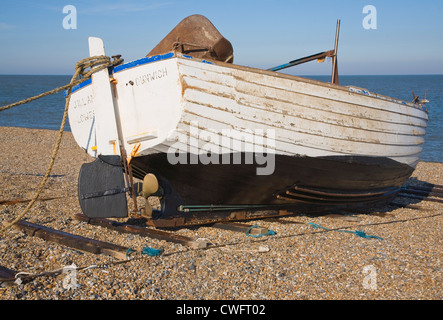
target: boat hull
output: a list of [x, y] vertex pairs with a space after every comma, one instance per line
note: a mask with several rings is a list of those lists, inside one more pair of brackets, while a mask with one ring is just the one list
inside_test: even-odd
[[[243, 206], [260, 209], [278, 206], [295, 209], [310, 203], [323, 206], [321, 211], [328, 211], [345, 206], [351, 208], [366, 205], [375, 206], [389, 202], [412, 173], [414, 169], [409, 166], [387, 158], [350, 156], [316, 157], [279, 155], [275, 157], [275, 171], [270, 175], [256, 175], [257, 164], [181, 164], [171, 165], [163, 152], [133, 159], [134, 172], [141, 177], [140, 173], [148, 171], [155, 174], [166, 192], [164, 199], [165, 215], [176, 215], [186, 210], [177, 210], [180, 206], [192, 208], [196, 205], [208, 205], [208, 207], [201, 206], [202, 211], [209, 210], [209, 205], [237, 209]], [[248, 157], [245, 153], [241, 157]]]

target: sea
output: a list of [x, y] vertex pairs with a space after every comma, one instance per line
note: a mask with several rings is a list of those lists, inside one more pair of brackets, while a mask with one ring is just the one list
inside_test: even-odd
[[[413, 101], [412, 91], [423, 100], [426, 89], [427, 107], [429, 111], [429, 121], [421, 160], [429, 162], [443, 162], [443, 75], [360, 75], [356, 76], [342, 75], [339, 80], [341, 86], [353, 85], [380, 94], [406, 101]], [[62, 119], [65, 102], [64, 92], [60, 92], [32, 102], [0, 112], [0, 126], [59, 130]], [[57, 75], [0, 75], [0, 106], [2, 106], [34, 96], [69, 83], [71, 76]], [[329, 82], [330, 76], [306, 76], [304, 77]], [[66, 132], [71, 130], [67, 121], [65, 128]]]

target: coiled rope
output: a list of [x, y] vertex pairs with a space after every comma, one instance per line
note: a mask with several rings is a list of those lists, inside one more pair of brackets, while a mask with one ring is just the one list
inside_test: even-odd
[[49, 165], [40, 185], [26, 208], [12, 221], [2, 226], [0, 233], [2, 233], [19, 221], [27, 214], [37, 200], [47, 181], [54, 164], [61, 142], [67, 117], [70, 101], [72, 89], [74, 86], [92, 77], [93, 74], [104, 69], [120, 64], [124, 61], [118, 56], [114, 56], [114, 60], [111, 61], [111, 57], [100, 55], [102, 56], [94, 56], [83, 59], [76, 63], [75, 68], [75, 72], [69, 84], [60, 87], [38, 95], [30, 98], [26, 99], [1, 107], [0, 106], [0, 111], [3, 111], [61, 91], [67, 89], [65, 108], [57, 140], [54, 146], [51, 158]]

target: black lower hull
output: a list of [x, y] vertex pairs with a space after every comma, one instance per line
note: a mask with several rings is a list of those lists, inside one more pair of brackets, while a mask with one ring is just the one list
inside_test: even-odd
[[[156, 175], [165, 193], [163, 203], [168, 213], [175, 215], [179, 212], [178, 207], [197, 206], [202, 208], [206, 205], [233, 207], [238, 206], [262, 206], [303, 207], [310, 204], [321, 205], [329, 209], [350, 206], [375, 205], [388, 202], [393, 199], [401, 186], [405, 183], [412, 173], [414, 168], [388, 158], [359, 156], [340, 156], [316, 157], [276, 155], [274, 159], [274, 169], [271, 175], [257, 175], [258, 164], [223, 164], [171, 164], [166, 154], [161, 153], [133, 158], [131, 163], [136, 177], [142, 179], [144, 173], [152, 173]], [[243, 153], [241, 159], [247, 159]]]

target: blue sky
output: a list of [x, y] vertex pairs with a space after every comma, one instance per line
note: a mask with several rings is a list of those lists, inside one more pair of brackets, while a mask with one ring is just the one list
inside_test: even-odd
[[[414, 1], [384, 0], [328, 0], [304, 1], [258, 0], [250, 1], [242, 0], [206, 1], [188, 0], [184, 1], [170, 0], [125, 1], [121, 0], [50, 0], [46, 1], [14, 0], [2, 0], [2, 9], [0, 13], [0, 74], [72, 74], [75, 63], [88, 55], [87, 37], [100, 36], [104, 41], [107, 55], [121, 54], [126, 62], [143, 57], [171, 30], [184, 18], [192, 14], [202, 14], [211, 20], [225, 38], [232, 42], [234, 49], [234, 63], [262, 68], [269, 68], [297, 58], [327, 50], [333, 49], [336, 23], [336, 19], [341, 19], [341, 27], [339, 47], [339, 71], [340, 75], [353, 74], [359, 75], [374, 74], [443, 74], [443, 1], [429, 0]], [[290, 73], [304, 75], [331, 74], [331, 61], [320, 64], [313, 62], [290, 69]], [[362, 12], [365, 5], [373, 5], [377, 10], [377, 29], [366, 30], [361, 23], [366, 15]], [[74, 5], [77, 11], [77, 29], [63, 29], [63, 20], [67, 15], [62, 12], [65, 5]]]

